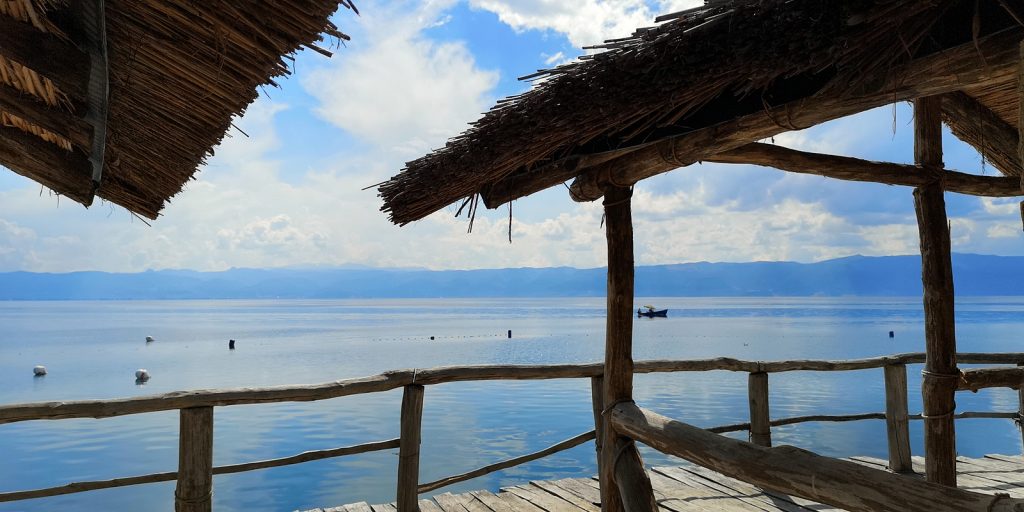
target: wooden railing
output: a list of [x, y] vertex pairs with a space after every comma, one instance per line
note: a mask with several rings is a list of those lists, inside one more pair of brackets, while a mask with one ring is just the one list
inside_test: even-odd
[[[538, 459], [597, 439], [604, 407], [601, 395], [602, 364], [565, 365], [492, 365], [393, 371], [370, 377], [341, 380], [322, 384], [221, 390], [200, 390], [122, 399], [35, 403], [0, 406], [0, 424], [34, 420], [52, 420], [72, 418], [102, 418], [171, 410], [180, 410], [179, 463], [177, 471], [99, 481], [78, 482], [55, 487], [0, 493], [0, 503], [148, 483], [176, 480], [175, 503], [177, 511], [211, 510], [212, 475], [242, 472], [389, 449], [399, 448], [397, 502], [399, 511], [417, 510], [417, 495]], [[568, 378], [591, 378], [596, 428], [539, 451], [427, 483], [419, 483], [419, 452], [424, 386], [463, 381], [563, 379]], [[750, 422], [702, 430], [713, 433], [749, 430], [751, 443], [764, 447], [771, 446], [771, 427], [814, 421], [848, 421], [884, 419], [887, 424], [890, 468], [897, 472], [911, 470], [908, 421], [922, 418], [908, 413], [906, 364], [924, 363], [924, 354], [913, 353], [863, 359], [834, 361], [808, 360], [782, 361], [747, 361], [730, 358], [644, 361], [635, 363], [635, 373], [701, 372], [719, 370], [749, 373]], [[283, 402], [316, 401], [345, 396], [388, 391], [403, 388], [399, 438], [346, 447], [305, 452], [289, 457], [216, 467], [212, 466], [214, 407]], [[768, 402], [768, 374], [797, 371], [848, 371], [884, 368], [886, 412], [846, 415], [814, 415], [771, 420]], [[969, 390], [995, 386], [1019, 388], [1024, 384], [1024, 367], [966, 370], [959, 388]], [[997, 354], [965, 353], [957, 355], [959, 363], [1024, 365], [1024, 353]], [[1021, 418], [1022, 410], [1002, 412], [964, 412], [956, 418]], [[656, 446], [651, 438], [637, 437], [640, 441]], [[622, 403], [612, 409], [622, 410]]]

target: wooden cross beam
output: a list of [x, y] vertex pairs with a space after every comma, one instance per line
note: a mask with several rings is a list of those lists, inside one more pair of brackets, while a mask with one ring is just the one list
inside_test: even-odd
[[953, 134], [975, 146], [983, 156], [1005, 175], [1012, 176], [1021, 176], [1023, 167], [1018, 151], [1019, 138], [1017, 129], [972, 97], [962, 92], [943, 94], [941, 107], [943, 120], [950, 128]]
[[752, 143], [711, 157], [708, 161], [723, 163], [760, 165], [791, 172], [816, 175], [843, 180], [881, 183], [890, 185], [921, 186], [940, 181], [946, 191], [985, 197], [1011, 197], [1024, 196], [1016, 176], [1002, 177], [982, 176], [946, 170], [935, 173], [930, 173], [915, 165], [877, 162], [842, 156], [805, 152], [763, 143]]
[[17, 90], [7, 85], [0, 84], [0, 110], [20, 118], [32, 124], [66, 138], [75, 146], [88, 155], [91, 151], [93, 128], [85, 121], [61, 107], [52, 107], [44, 102], [28, 94]]
[[15, 128], [0, 126], [0, 163], [15, 172], [28, 177], [52, 189], [61, 190], [64, 195], [86, 206], [90, 205], [92, 201], [91, 164], [84, 154], [74, 151], [68, 152], [55, 145]]
[[86, 96], [90, 72], [90, 57], [73, 44], [50, 34], [40, 31], [31, 25], [6, 16], [0, 16], [0, 55], [20, 64], [51, 80], [61, 91], [75, 99], [81, 99]]

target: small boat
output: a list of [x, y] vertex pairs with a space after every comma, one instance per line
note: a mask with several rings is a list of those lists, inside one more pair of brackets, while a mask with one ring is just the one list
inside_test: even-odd
[[659, 317], [667, 317], [667, 309], [657, 310], [652, 306], [648, 305], [643, 306], [645, 307], [637, 310], [637, 317], [646, 317], [650, 318]]

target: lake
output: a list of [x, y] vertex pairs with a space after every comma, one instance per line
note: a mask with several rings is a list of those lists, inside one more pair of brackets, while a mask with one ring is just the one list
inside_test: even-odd
[[[595, 362], [603, 360], [604, 298], [557, 299], [79, 302], [0, 302], [0, 403], [123, 397], [190, 389], [312, 383], [376, 374], [385, 370], [463, 364]], [[669, 308], [669, 318], [635, 320], [635, 359], [734, 357], [753, 360], [795, 359], [846, 359], [924, 350], [921, 298], [908, 298], [644, 298], [637, 303]], [[430, 481], [543, 448], [593, 428], [589, 379], [547, 381], [456, 383], [427, 387], [424, 406], [421, 481]], [[0, 426], [0, 492], [175, 470], [177, 463], [177, 412], [166, 412], [116, 418], [25, 422]], [[215, 465], [232, 464], [398, 437], [401, 390], [308, 403], [236, 406], [215, 409]], [[394, 500], [397, 450], [215, 477], [213, 499], [216, 510], [295, 510], [363, 501], [382, 503]], [[634, 394], [639, 405], [703, 427], [747, 421], [747, 375], [740, 372], [637, 375]], [[772, 416], [884, 412], [882, 369], [837, 373], [795, 372], [770, 376]], [[1024, 298], [965, 298], [956, 305], [960, 351], [1019, 352], [1024, 323]], [[810, 423], [773, 429], [774, 444], [792, 444], [831, 456], [887, 456], [883, 420], [843, 423]], [[65, 509], [120, 510], [173, 510], [173, 482], [2, 504], [0, 511]], [[534, 479], [587, 476], [597, 472], [592, 442], [575, 449], [436, 492], [490, 489]], [[1021, 434], [1011, 420], [979, 419], [956, 422], [960, 454], [1021, 453]], [[1008, 389], [958, 394], [958, 411], [1016, 411], [1017, 393]], [[910, 413], [920, 412], [919, 366], [909, 366]], [[911, 422], [912, 452], [923, 454], [921, 422]], [[647, 464], [672, 464], [672, 458], [644, 449]], [[144, 385], [135, 385], [134, 371], [146, 367], [153, 378]], [[45, 364], [50, 374], [34, 379], [31, 368]], [[237, 339], [237, 350], [228, 351], [228, 339]]]

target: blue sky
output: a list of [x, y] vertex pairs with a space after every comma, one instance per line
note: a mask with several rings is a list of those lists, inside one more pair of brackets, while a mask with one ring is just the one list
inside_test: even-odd
[[[118, 207], [97, 204], [89, 210], [40, 190], [40, 186], [9, 172], [0, 172], [0, 271], [21, 270], [56, 272], [79, 270], [132, 271], [171, 268], [218, 270], [233, 267], [325, 266], [356, 264], [396, 267], [475, 268], [566, 265], [586, 268], [605, 264], [600, 205], [573, 203], [563, 188], [554, 188], [514, 203], [513, 244], [507, 243], [507, 209], [482, 212], [471, 235], [451, 207], [402, 229], [388, 224], [374, 192], [361, 190], [396, 173], [407, 162], [444, 143], [501, 98], [528, 88], [517, 77], [576, 57], [580, 47], [651, 24], [656, 14], [693, 6], [697, 0], [415, 0], [393, 2], [359, 1], [361, 17], [339, 12], [335, 22], [354, 38], [329, 59], [311, 52], [299, 53], [293, 76], [278, 89], [269, 88], [236, 124], [249, 136], [233, 131], [211, 160], [150, 228]], [[711, 261], [793, 260], [812, 261], [855, 254], [909, 254], [918, 251], [911, 189], [843, 182], [752, 167], [709, 164], [680, 169], [640, 183], [635, 193], [636, 261], [641, 264]], [[912, 161], [911, 111], [899, 104], [774, 139], [776, 143], [800, 149], [900, 162]], [[1017, 201], [987, 200], [949, 194], [947, 199], [955, 251], [1008, 255], [1024, 254]], [[994, 173], [973, 150], [947, 135], [946, 166], [967, 172]]]

